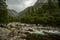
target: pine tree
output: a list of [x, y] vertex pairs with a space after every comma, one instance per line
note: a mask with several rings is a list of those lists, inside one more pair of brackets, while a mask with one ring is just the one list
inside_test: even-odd
[[7, 9], [6, 0], [0, 0], [0, 23], [8, 23], [8, 14]]
[[52, 7], [51, 9], [52, 5], [52, 1], [50, 0], [48, 0], [48, 10], [49, 14], [52, 13]]

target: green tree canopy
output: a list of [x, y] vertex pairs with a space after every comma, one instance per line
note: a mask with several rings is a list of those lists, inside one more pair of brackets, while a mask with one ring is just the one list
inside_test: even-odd
[[0, 0], [0, 23], [8, 23], [8, 14], [7, 9], [6, 0]]

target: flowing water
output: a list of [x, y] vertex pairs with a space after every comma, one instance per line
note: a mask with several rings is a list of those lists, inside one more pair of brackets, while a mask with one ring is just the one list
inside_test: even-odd
[[[22, 25], [22, 23], [12, 23], [12, 24], [13, 25], [19, 24], [21, 26], [17, 26], [21, 28], [21, 30], [27, 31], [26, 30], [30, 31], [28, 32], [31, 33], [42, 34], [46, 34], [44, 32], [52, 33], [56, 34], [60, 34], [60, 30], [59, 32], [60, 28], [51, 27], [47, 27], [39, 26], [40, 27], [33, 25], [34, 26], [30, 27], [32, 25], [26, 24]], [[33, 31], [27, 30], [29, 29], [33, 30]], [[10, 24], [8, 25], [11, 25], [11, 22]], [[24, 27], [24, 25], [25, 25], [25, 26]]]
[[50, 33], [59, 34], [60, 34], [60, 32], [57, 30], [39, 30], [41, 31], [29, 32], [31, 33], [40, 34], [44, 34], [42, 35], [46, 34], [44, 32]]

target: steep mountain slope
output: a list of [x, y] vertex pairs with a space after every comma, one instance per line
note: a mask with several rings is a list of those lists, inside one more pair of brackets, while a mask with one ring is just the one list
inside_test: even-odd
[[15, 10], [9, 9], [8, 10], [8, 15], [12, 17], [17, 17], [18, 15], [18, 14]]
[[43, 3], [47, 2], [47, 0], [37, 0], [37, 3], [36, 1], [35, 5], [32, 6], [27, 8], [21, 12], [20, 11], [19, 16], [21, 16], [25, 13], [29, 11], [32, 12], [33, 9], [35, 11], [42, 7]]

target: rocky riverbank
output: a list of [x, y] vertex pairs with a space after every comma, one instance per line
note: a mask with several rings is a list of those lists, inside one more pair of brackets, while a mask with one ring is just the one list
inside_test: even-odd
[[18, 23], [10, 23], [6, 25], [1, 25], [0, 28], [0, 40], [26, 40], [28, 34], [35, 34], [46, 35], [46, 33], [44, 32], [50, 33], [59, 34], [60, 36], [60, 28], [48, 27], [44, 27], [40, 25], [41, 26], [37, 26], [34, 24], [30, 24]]

